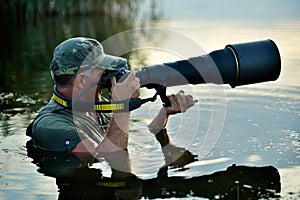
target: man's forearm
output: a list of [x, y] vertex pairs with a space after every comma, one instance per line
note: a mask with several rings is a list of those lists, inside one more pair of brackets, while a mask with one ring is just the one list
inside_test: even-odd
[[113, 116], [112, 123], [111, 121], [110, 127], [107, 133], [106, 137], [109, 138], [112, 143], [123, 149], [127, 148], [128, 140], [128, 134], [130, 126], [130, 114], [129, 112], [125, 112], [123, 113], [115, 113]]
[[110, 126], [107, 132], [106, 133], [104, 140], [98, 145], [97, 150], [101, 152], [113, 152], [125, 149], [127, 149], [128, 141], [128, 134], [130, 126], [130, 115], [129, 111], [124, 113], [114, 113]]
[[161, 108], [161, 109], [157, 115], [153, 120], [148, 126], [149, 129], [151, 133], [155, 134], [157, 133], [164, 128], [165, 128], [166, 125], [168, 120], [168, 115], [165, 109], [163, 108]]

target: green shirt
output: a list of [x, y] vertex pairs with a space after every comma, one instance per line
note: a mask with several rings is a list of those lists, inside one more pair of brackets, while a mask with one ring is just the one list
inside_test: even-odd
[[67, 152], [71, 150], [81, 141], [88, 138], [96, 142], [96, 143], [100, 143], [103, 139], [106, 127], [110, 120], [110, 116], [103, 114], [97, 116], [95, 112], [85, 112], [73, 111], [64, 107], [60, 105], [52, 99], [51, 99], [44, 109], [48, 111], [35, 119], [35, 120], [32, 126], [32, 133], [33, 145], [37, 148], [45, 150], [52, 151]]

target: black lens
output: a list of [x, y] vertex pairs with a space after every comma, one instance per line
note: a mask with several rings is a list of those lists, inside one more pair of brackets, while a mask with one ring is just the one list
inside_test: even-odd
[[162, 85], [167, 87], [190, 84], [212, 83], [217, 84], [229, 84], [233, 87], [243, 85], [276, 80], [280, 76], [281, 62], [279, 51], [275, 43], [271, 40], [265, 40], [261, 41], [238, 44], [228, 45], [223, 49], [214, 51], [209, 54], [169, 63], [147, 66], [136, 72], [136, 76], [140, 79], [140, 83], [141, 87], [153, 88], [157, 84]]

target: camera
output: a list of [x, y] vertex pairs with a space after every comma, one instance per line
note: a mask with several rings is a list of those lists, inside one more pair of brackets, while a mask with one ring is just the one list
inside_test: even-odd
[[[281, 60], [279, 51], [275, 43], [271, 40], [264, 40], [252, 42], [226, 45], [224, 49], [214, 51], [208, 54], [168, 63], [154, 65], [144, 67], [135, 74], [140, 80], [140, 85], [149, 89], [154, 89], [158, 92], [151, 98], [144, 99], [134, 98], [129, 99], [128, 110], [133, 110], [141, 106], [141, 104], [151, 101], [155, 101], [157, 95], [159, 95], [164, 106], [169, 106], [171, 105], [167, 96], [166, 95], [166, 87], [193, 84], [205, 84], [209, 83], [218, 84], [228, 84], [233, 88], [238, 86], [276, 80], [279, 77], [281, 69]], [[118, 66], [116, 70], [106, 70], [104, 75], [99, 82], [99, 84], [106, 85], [107, 88], [111, 88], [110, 78], [115, 77], [118, 82], [122, 82], [127, 76], [129, 73], [127, 63], [122, 66]]]
[[[161, 64], [143, 67], [142, 69], [136, 72], [136, 75], [140, 80], [141, 87], [154, 88], [158, 85], [161, 85], [166, 87], [190, 84], [201, 84], [205, 83], [224, 84], [228, 84], [233, 88], [237, 86], [256, 83], [276, 80], [279, 77], [281, 69], [281, 60], [279, 51], [275, 43], [271, 40], [264, 40], [252, 42], [226, 45], [224, 49], [214, 51], [208, 54], [168, 63]], [[107, 70], [105, 77], [110, 78], [114, 76], [118, 82], [125, 79], [127, 74], [129, 73], [127, 64], [115, 70]]]

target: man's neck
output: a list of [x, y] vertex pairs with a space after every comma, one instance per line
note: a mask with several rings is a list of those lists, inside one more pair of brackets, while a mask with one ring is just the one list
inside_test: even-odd
[[61, 87], [57, 88], [57, 91], [63, 96], [69, 99], [72, 99], [72, 95], [73, 89], [72, 88], [67, 86], [68, 87]]

